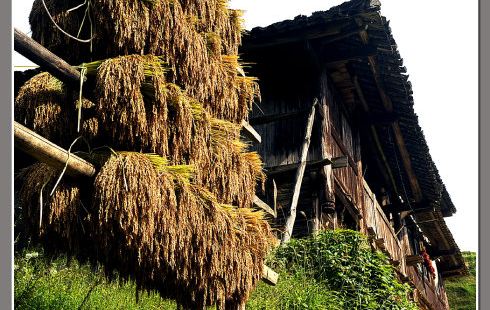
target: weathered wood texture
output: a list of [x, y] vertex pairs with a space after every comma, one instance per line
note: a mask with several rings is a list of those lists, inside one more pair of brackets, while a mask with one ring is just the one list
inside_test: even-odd
[[277, 216], [276, 210], [272, 209], [269, 205], [262, 201], [259, 197], [255, 196], [254, 195], [253, 204], [254, 206], [266, 212], [276, 218]]
[[74, 85], [80, 85], [80, 72], [66, 62], [26, 35], [17, 29], [14, 28], [14, 50], [38, 65], [50, 73], [57, 78], [67, 83]]
[[269, 267], [265, 265], [263, 267], [263, 273], [262, 277], [263, 281], [270, 285], [276, 285], [278, 281], [279, 275]]
[[363, 183], [364, 212], [365, 226], [364, 230], [365, 232], [370, 228], [374, 231], [376, 239], [383, 239], [384, 243], [383, 244], [384, 249], [392, 260], [400, 262], [399, 269], [400, 273], [406, 274], [405, 255], [403, 251], [402, 246], [395, 233], [388, 218], [386, 216], [371, 190], [366, 182]]
[[289, 242], [292, 236], [293, 229], [296, 218], [296, 210], [299, 197], [300, 193], [301, 185], [303, 180], [303, 176], [306, 166], [306, 162], [308, 151], [311, 141], [311, 136], [314, 122], [315, 118], [316, 108], [319, 100], [315, 99], [312, 106], [308, 119], [306, 127], [306, 131], [304, 141], [302, 145], [301, 152], [300, 166], [298, 167], [295, 179], [295, 183], [291, 205], [288, 217], [286, 223], [285, 231], [281, 240], [283, 244]]
[[46, 139], [22, 125], [14, 121], [14, 143], [15, 147], [32, 156], [38, 160], [58, 169], [62, 169], [67, 165], [66, 174], [75, 177], [82, 176], [91, 177], [95, 175], [96, 171], [95, 167], [88, 162], [73, 154], [69, 154], [66, 150]]

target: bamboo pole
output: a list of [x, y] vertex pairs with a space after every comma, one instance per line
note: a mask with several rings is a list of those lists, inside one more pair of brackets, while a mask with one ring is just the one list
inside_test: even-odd
[[80, 86], [80, 72], [70, 65], [65, 61], [20, 31], [14, 27], [14, 50], [35, 63], [50, 73], [57, 78], [70, 84]]
[[314, 121], [316, 108], [318, 101], [315, 97], [307, 122], [305, 137], [302, 147], [301, 154], [300, 164], [297, 170], [295, 181], [295, 185], [291, 204], [290, 213], [287, 219], [285, 229], [281, 242], [282, 244], [286, 244], [291, 238], [296, 217], [296, 211], [302, 182], [304, 173], [306, 166], [306, 162], [309, 146], [311, 141], [311, 137]]
[[75, 177], [85, 176], [86, 177], [92, 177], [95, 175], [96, 171], [95, 167], [91, 164], [83, 159], [67, 151], [17, 122], [14, 122], [14, 143], [16, 147], [40, 161], [60, 170], [67, 166], [66, 174]]

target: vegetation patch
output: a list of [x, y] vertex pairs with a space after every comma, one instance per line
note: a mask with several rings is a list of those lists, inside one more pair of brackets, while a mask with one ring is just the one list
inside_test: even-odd
[[[364, 235], [350, 230], [324, 231], [314, 237], [302, 239], [292, 239], [285, 247], [280, 247], [269, 257], [267, 264], [280, 274], [279, 280], [276, 286], [270, 286], [261, 281], [245, 306], [251, 310], [285, 309], [343, 310], [356, 309], [395, 309], [414, 310], [418, 308], [408, 299], [409, 287], [398, 282], [393, 269], [384, 254], [372, 251]], [[64, 258], [49, 262], [30, 253], [25, 253], [16, 255], [15, 286], [15, 304], [17, 309], [121, 309], [123, 304], [125, 309], [177, 309], [175, 302], [162, 299], [159, 295], [142, 293], [137, 303], [135, 285], [131, 282], [123, 281], [119, 284], [106, 281], [102, 272], [75, 263], [69, 264]]]
[[476, 309], [476, 252], [462, 252], [464, 258], [469, 270], [469, 274], [463, 277], [451, 278], [445, 280], [446, 291], [450, 308], [456, 310], [465, 310]]
[[[280, 282], [295, 279], [297, 284], [288, 288], [290, 295], [300, 294], [308, 289], [308, 285], [303, 285], [300, 280], [303, 276], [329, 296], [322, 307], [311, 307], [315, 309], [361, 309], [417, 309], [416, 305], [407, 298], [410, 290], [408, 285], [399, 283], [396, 278], [394, 268], [389, 264], [386, 256], [379, 252], [373, 252], [370, 247], [365, 236], [356, 231], [348, 230], [323, 231], [316, 236], [311, 238], [291, 240], [285, 247], [278, 248], [270, 264], [274, 268], [288, 271], [289, 275], [280, 278]], [[293, 306], [285, 308], [294, 309], [310, 308]], [[260, 287], [255, 293], [254, 297], [260, 294]], [[276, 289], [271, 287], [271, 291]], [[308, 292], [304, 292], [307, 297]]]

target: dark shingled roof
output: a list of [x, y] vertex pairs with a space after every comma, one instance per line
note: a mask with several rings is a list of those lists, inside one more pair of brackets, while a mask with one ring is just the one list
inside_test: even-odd
[[[445, 259], [448, 267], [453, 268], [464, 264], [458, 247], [442, 216], [450, 216], [457, 211], [431, 157], [428, 146], [413, 107], [412, 88], [388, 22], [380, 13], [380, 2], [373, 0], [353, 0], [322, 12], [316, 12], [309, 16], [298, 16], [292, 20], [287, 20], [264, 27], [253, 28], [244, 38], [243, 53], [253, 49], [290, 43], [294, 40], [306, 40], [329, 41], [332, 37], [321, 33], [328, 28], [338, 27], [336, 35], [347, 34], [333, 43], [329, 42], [329, 48], [337, 50], [336, 54], [346, 54], [353, 50], [360, 50], [366, 47], [359, 35], [349, 35], [349, 32], [356, 34], [366, 26], [370, 47], [375, 50], [375, 54], [379, 78], [393, 106], [393, 111], [398, 118], [398, 123], [409, 154], [412, 167], [425, 200], [437, 208], [432, 215], [437, 220], [420, 226], [432, 242], [441, 248], [456, 249], [457, 254]], [[369, 98], [370, 112], [386, 112], [368, 61], [351, 61], [349, 65], [355, 74], [366, 98]], [[403, 190], [410, 199], [414, 197], [398, 149], [392, 145], [394, 139], [390, 130], [377, 130], [391, 169], [402, 176], [397, 179], [397, 187]], [[427, 217], [418, 215], [417, 220]]]

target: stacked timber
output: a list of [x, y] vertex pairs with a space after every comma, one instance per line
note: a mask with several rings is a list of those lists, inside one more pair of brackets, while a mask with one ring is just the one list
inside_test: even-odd
[[81, 6], [74, 0], [35, 0], [30, 17], [33, 38], [60, 56], [79, 66], [84, 83], [79, 87], [64, 82], [45, 72], [36, 75], [21, 87], [15, 101], [15, 120], [62, 147], [86, 146], [75, 154], [94, 164], [97, 171], [94, 179], [90, 181], [65, 177], [60, 169], [39, 162], [24, 169], [18, 175], [20, 204], [27, 229], [34, 240], [40, 242], [50, 254], [69, 253], [81, 260], [103, 265], [110, 280], [116, 272], [122, 279], [135, 281], [139, 290], [156, 290], [164, 297], [175, 299], [183, 308], [202, 309], [213, 304], [232, 309], [242, 306], [264, 272], [263, 262], [273, 240], [270, 228], [262, 213], [252, 209], [257, 181], [264, 182], [262, 163], [257, 153], [247, 151], [247, 144], [240, 140], [240, 128], [259, 93], [255, 79], [246, 75], [237, 55], [241, 37], [241, 12], [228, 9], [224, 0], [88, 0]]

